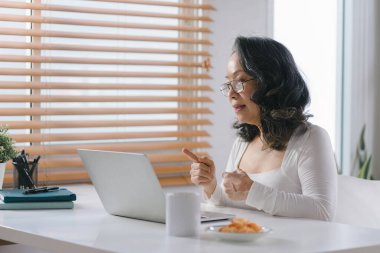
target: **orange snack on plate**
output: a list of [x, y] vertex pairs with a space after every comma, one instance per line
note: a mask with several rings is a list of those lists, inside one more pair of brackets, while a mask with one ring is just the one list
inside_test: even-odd
[[249, 220], [245, 218], [236, 218], [232, 219], [231, 223], [220, 228], [219, 231], [220, 232], [225, 232], [244, 233], [256, 233], [261, 232], [262, 228], [261, 226], [256, 223], [252, 222]]

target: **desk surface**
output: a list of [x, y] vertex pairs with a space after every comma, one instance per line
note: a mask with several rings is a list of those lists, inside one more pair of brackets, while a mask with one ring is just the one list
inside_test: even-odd
[[255, 242], [243, 243], [234, 243], [216, 240], [203, 231], [210, 224], [202, 224], [202, 232], [198, 238], [183, 238], [166, 236], [164, 224], [142, 221], [109, 215], [104, 210], [94, 188], [90, 185], [79, 185], [66, 187], [77, 194], [77, 200], [73, 210], [34, 210], [0, 211], [0, 239], [14, 242], [55, 252], [140, 252], [171, 252], [175, 253], [214, 252], [223, 253], [242, 252], [330, 252], [334, 251], [345, 252], [380, 252], [380, 230], [335, 223], [311, 220], [273, 217], [260, 212], [256, 212], [231, 208], [218, 208], [207, 206], [205, 209], [234, 213], [241, 217], [246, 217], [258, 223], [272, 228], [273, 230], [269, 235]]

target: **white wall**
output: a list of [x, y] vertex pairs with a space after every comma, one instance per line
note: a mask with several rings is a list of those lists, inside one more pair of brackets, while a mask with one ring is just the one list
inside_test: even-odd
[[263, 0], [210, 0], [209, 2], [218, 10], [211, 12], [211, 16], [214, 21], [211, 27], [213, 34], [209, 37], [213, 43], [211, 50], [213, 67], [209, 74], [212, 76], [211, 85], [214, 89], [211, 96], [214, 102], [211, 106], [213, 113], [211, 117], [213, 125], [206, 130], [211, 134], [210, 142], [212, 146], [210, 153], [216, 165], [218, 177], [226, 164], [232, 143], [235, 138], [235, 130], [231, 128], [234, 121], [234, 113], [226, 98], [219, 92], [219, 85], [226, 81], [226, 68], [235, 37], [239, 35], [248, 36], [258, 35], [271, 36], [272, 32], [272, 16], [267, 14], [272, 12], [273, 1]]
[[[289, 49], [294, 58], [298, 68], [302, 74], [307, 84], [310, 93], [311, 103], [306, 107], [306, 111], [314, 116], [308, 120], [312, 123], [323, 127], [329, 134], [334, 151], [337, 153], [340, 147], [336, 145], [336, 111], [336, 101], [337, 73], [337, 35], [338, 7], [337, 0], [276, 0], [274, 3], [274, 29], [273, 38], [282, 43]], [[323, 18], [320, 17], [323, 12]]]

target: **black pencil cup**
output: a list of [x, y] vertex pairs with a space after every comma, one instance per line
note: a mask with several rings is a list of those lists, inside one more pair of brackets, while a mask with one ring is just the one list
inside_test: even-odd
[[[17, 170], [14, 165], [13, 172], [13, 187], [16, 188], [20, 189], [24, 189], [33, 188], [31, 187], [30, 186], [30, 180], [27, 178], [26, 178], [25, 174], [20, 174], [18, 170]], [[34, 183], [35, 187], [39, 186], [38, 185], [38, 163], [34, 164], [34, 167], [33, 165], [33, 161], [28, 161], [29, 173], [29, 175], [32, 179]]]

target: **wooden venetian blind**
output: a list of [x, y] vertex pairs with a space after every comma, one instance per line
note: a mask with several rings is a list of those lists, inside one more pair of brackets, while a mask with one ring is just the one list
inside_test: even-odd
[[[41, 184], [58, 184], [90, 181], [77, 154], [78, 148], [145, 153], [149, 157], [162, 184], [168, 185], [189, 183], [188, 173], [190, 166], [187, 159], [180, 151], [182, 147], [188, 147], [200, 153], [205, 153], [210, 146], [207, 142], [208, 133], [202, 128], [211, 122], [206, 118], [211, 113], [207, 106], [211, 101], [207, 95], [210, 90], [208, 70], [210, 63], [210, 55], [207, 49], [211, 43], [208, 39], [210, 18], [207, 14], [214, 8], [203, 1], [103, 0], [35, 0], [31, 1], [0, 1], [0, 125], [7, 125], [18, 149], [24, 149], [32, 158], [41, 154], [38, 179]], [[12, 164], [8, 162], [5, 184], [10, 185], [12, 181]]]

